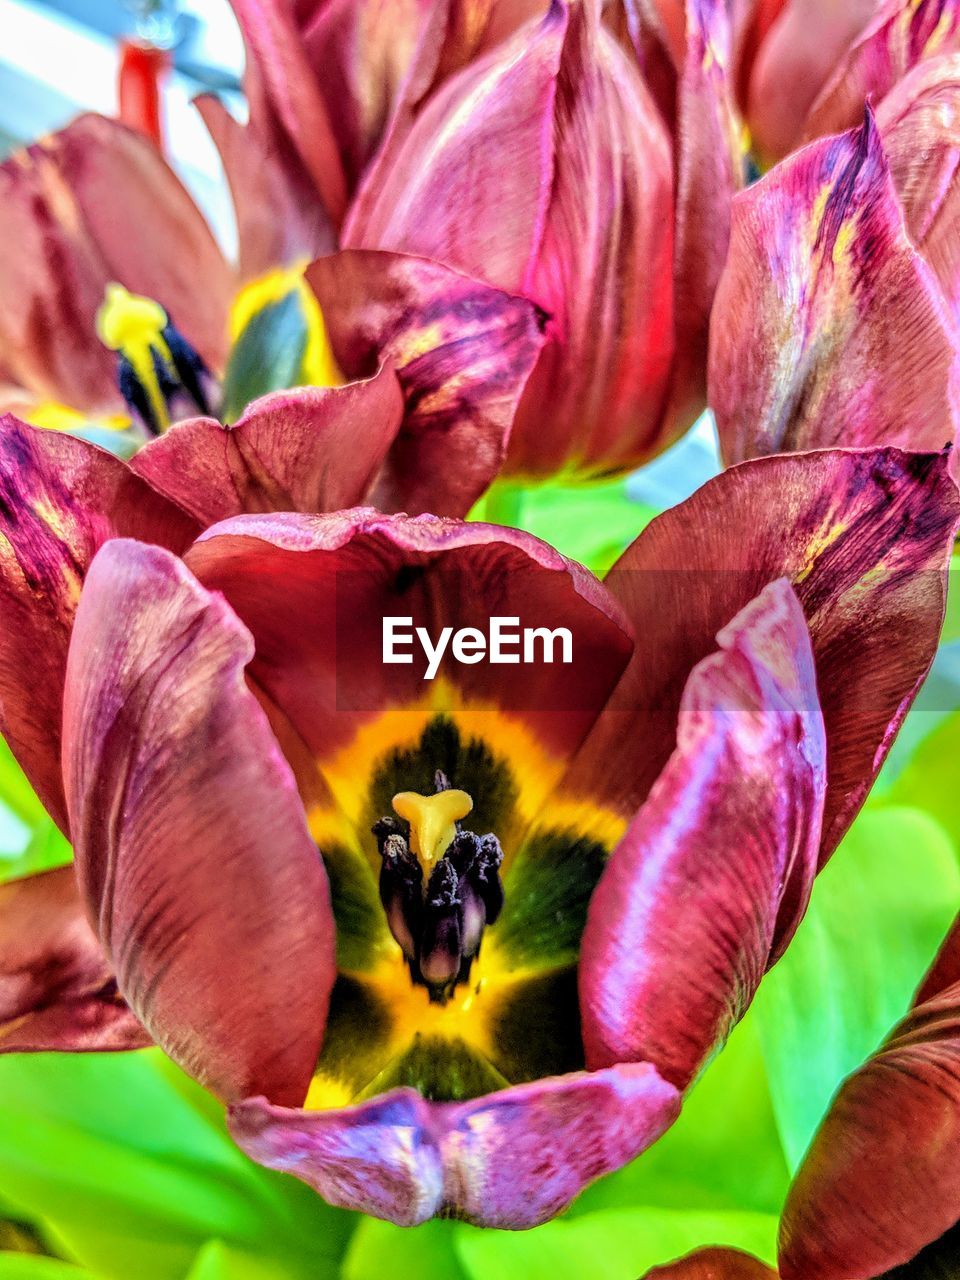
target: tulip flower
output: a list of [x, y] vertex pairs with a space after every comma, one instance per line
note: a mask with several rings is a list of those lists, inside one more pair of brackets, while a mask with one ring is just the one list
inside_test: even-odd
[[956, 117], [958, 94], [956, 58], [926, 63], [855, 130], [816, 142], [790, 157], [735, 200], [731, 249], [718, 290], [712, 321], [709, 384], [723, 454], [728, 463], [765, 453], [843, 445], [897, 444], [912, 448], [939, 448], [957, 437], [960, 279], [956, 266]]
[[[960, 512], [945, 456], [840, 450], [754, 461], [725, 473], [653, 523], [602, 583], [527, 533], [358, 508], [322, 516], [291, 513], [236, 514], [206, 528], [117, 459], [74, 439], [8, 422], [1, 430], [0, 581], [6, 625], [0, 637], [0, 705], [9, 744], [74, 845], [75, 865], [0, 889], [0, 1046], [8, 1051], [126, 1049], [152, 1040], [226, 1103], [232, 1136], [257, 1161], [300, 1177], [331, 1202], [410, 1224], [443, 1212], [499, 1227], [532, 1226], [562, 1209], [586, 1182], [625, 1163], [658, 1137], [675, 1117], [682, 1093], [743, 1011], [802, 917], [813, 878], [854, 816], [934, 655], [944, 609], [944, 570]], [[434, 680], [425, 681], [423, 660], [385, 662], [384, 619], [457, 640]], [[531, 639], [537, 661], [497, 663], [481, 652], [495, 616]]]
[[[332, 360], [318, 305], [297, 271], [283, 270], [240, 287], [196, 207], [149, 141], [113, 122], [88, 115], [0, 168], [0, 297], [7, 300], [0, 323], [0, 360], [8, 386], [4, 398], [40, 426], [138, 425], [137, 447], [162, 434], [178, 419], [215, 414], [235, 423], [260, 391], [301, 384], [344, 384]], [[362, 469], [390, 435], [390, 480], [374, 496], [391, 508], [465, 515], [500, 467], [517, 402], [543, 343], [542, 320], [530, 303], [416, 258], [376, 254], [376, 287], [367, 290], [367, 301], [378, 317], [374, 334], [358, 326], [351, 334], [354, 379], [323, 400], [339, 418], [352, 415], [351, 434], [363, 440], [354, 453]], [[287, 400], [293, 432], [314, 455], [329, 453], [329, 439], [307, 439], [310, 429], [321, 429], [314, 392]], [[400, 409], [382, 395], [375, 405], [363, 386], [387, 362], [401, 393]], [[217, 379], [226, 370], [227, 401], [223, 404]], [[227, 323], [233, 323], [236, 341], [228, 355]], [[346, 503], [362, 500], [363, 489], [349, 492]], [[264, 410], [276, 418], [276, 403]]]

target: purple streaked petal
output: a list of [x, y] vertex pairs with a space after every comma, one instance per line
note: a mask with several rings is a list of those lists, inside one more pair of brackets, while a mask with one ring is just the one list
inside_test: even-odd
[[186, 549], [198, 529], [193, 521], [132, 473], [125, 463], [100, 448], [60, 432], [37, 429], [7, 415], [0, 417], [0, 604], [4, 613], [0, 635], [0, 725], [14, 753], [55, 821], [67, 830], [60, 765], [62, 703], [67, 647], [84, 575], [96, 551], [109, 537], [132, 536], [163, 545], [178, 553]]
[[646, 1063], [541, 1080], [517, 1086], [465, 1103], [431, 1103], [411, 1089], [400, 1089], [346, 1110], [323, 1112], [296, 1111], [268, 1105], [263, 1099], [251, 1098], [230, 1109], [232, 1136], [251, 1157], [268, 1166], [295, 1174], [333, 1203], [411, 1226], [443, 1212], [486, 1226], [514, 1229], [533, 1227], [560, 1212], [590, 1181], [625, 1164], [654, 1142], [674, 1120], [679, 1110], [679, 1094]]

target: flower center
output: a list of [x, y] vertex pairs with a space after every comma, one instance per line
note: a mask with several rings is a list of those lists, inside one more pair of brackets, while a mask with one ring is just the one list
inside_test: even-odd
[[158, 435], [167, 429], [175, 418], [193, 413], [210, 414], [209, 391], [211, 378], [201, 357], [173, 325], [163, 307], [153, 299], [131, 293], [115, 281], [107, 285], [103, 302], [97, 312], [96, 329], [100, 341], [118, 356], [118, 386], [128, 405], [151, 434]]
[[466, 792], [452, 788], [443, 772], [436, 772], [434, 795], [403, 791], [392, 798], [395, 815], [381, 818], [373, 827], [381, 858], [379, 893], [390, 931], [405, 956], [413, 982], [427, 987], [431, 1002], [445, 1004], [458, 985], [467, 981], [487, 924], [493, 924], [502, 909], [504, 897], [499, 871], [503, 856], [498, 838], [490, 832], [482, 837], [462, 828], [461, 821], [472, 811], [473, 801]]

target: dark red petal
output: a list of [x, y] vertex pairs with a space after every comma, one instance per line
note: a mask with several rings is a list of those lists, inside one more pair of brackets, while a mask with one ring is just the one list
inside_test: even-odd
[[369, 376], [384, 360], [394, 363], [405, 397], [404, 422], [372, 497], [381, 510], [463, 516], [483, 493], [502, 465], [520, 396], [543, 345], [542, 318], [532, 304], [426, 260], [393, 254], [355, 251], [320, 259], [307, 270], [307, 278], [319, 299], [337, 362], [350, 378]]
[[268, 1106], [263, 1099], [250, 1099], [231, 1109], [229, 1126], [237, 1143], [258, 1162], [300, 1177], [332, 1203], [410, 1226], [443, 1211], [482, 1225], [512, 1229], [533, 1227], [560, 1212], [592, 1180], [623, 1165], [656, 1140], [675, 1119], [679, 1109], [678, 1094], [645, 1063], [591, 1074], [579, 1073], [520, 1085], [464, 1103], [431, 1103], [411, 1089], [401, 1089], [341, 1111], [307, 1112]]
[[678, 1261], [655, 1268], [646, 1274], [643, 1280], [776, 1280], [776, 1273], [762, 1262], [738, 1250], [723, 1248], [707, 1248], [696, 1252]]
[[0, 1053], [31, 1051], [98, 1051], [138, 1049], [153, 1043], [118, 993], [113, 975], [85, 915], [72, 867], [66, 867], [0, 885]]
[[678, 1088], [686, 1088], [709, 1054], [746, 1010], [784, 935], [792, 933], [807, 902], [816, 869], [825, 786], [825, 744], [809, 636], [801, 607], [791, 587], [784, 580], [767, 587], [717, 638], [721, 651], [703, 660], [689, 677], [680, 711], [677, 748], [626, 835], [614, 851], [591, 900], [582, 942], [579, 970], [581, 1018], [588, 1066], [599, 1067], [625, 1061], [649, 1061]]
[[115, 456], [69, 435], [33, 428], [6, 414], [0, 418], [0, 610], [0, 724], [12, 749], [53, 818], [67, 830], [60, 767], [62, 700], [67, 646], [82, 582], [92, 557], [105, 540], [117, 536], [133, 536], [183, 551], [198, 531], [193, 521], [155, 492]]
[[229, 1101], [257, 1091], [288, 1105], [303, 1101], [317, 1059], [335, 970], [334, 931], [326, 877], [289, 767], [243, 675], [253, 651], [250, 636], [223, 600], [204, 591], [175, 557], [158, 548], [120, 539], [104, 546], [91, 567], [79, 606], [69, 656], [64, 717], [64, 771], [79, 883], [121, 991], [156, 1041], [187, 1071]]
[[960, 915], [944, 942], [935, 960], [917, 993], [915, 1004], [921, 1004], [939, 995], [945, 988], [960, 984]]
[[858, 810], [933, 659], [942, 623], [947, 559], [960, 516], [960, 505], [945, 455], [911, 454], [890, 450], [830, 451], [763, 459], [732, 468], [652, 523], [607, 576], [605, 584], [623, 605], [638, 638], [636, 654], [601, 721], [582, 748], [570, 780], [580, 794], [594, 794], [630, 814], [636, 812], [673, 749], [681, 692], [692, 667], [713, 650], [716, 633], [767, 584], [785, 576], [793, 582], [811, 631], [828, 744], [828, 787], [822, 856], [827, 857]]
[[331, 388], [301, 388], [273, 393], [251, 403], [237, 423], [228, 427], [209, 417], [179, 423], [144, 448], [134, 458], [131, 466], [157, 489], [205, 525], [242, 513], [273, 511], [324, 512], [352, 506], [363, 500], [401, 424], [403, 400], [395, 372], [386, 366], [371, 379]]
[[[189, 552], [188, 562], [207, 588], [223, 593], [254, 635], [257, 654], [250, 671], [292, 722], [321, 762], [351, 739], [358, 726], [384, 709], [420, 702], [446, 681], [471, 705], [494, 706], [527, 722], [555, 758], [566, 759], [592, 723], [633, 648], [619, 610], [593, 576], [529, 534], [504, 528], [431, 517], [386, 517], [368, 508], [318, 517], [294, 515], [240, 517], [209, 529]], [[487, 633], [491, 616], [520, 618], [519, 627], [568, 627], [572, 636], [572, 664], [460, 664], [447, 653], [434, 686], [424, 681], [425, 661], [417, 648], [411, 665], [383, 664], [383, 617], [409, 617], [436, 641], [443, 626], [477, 628]]]
[[960, 1217], [960, 984], [954, 984], [914, 1009], [875, 1056], [843, 1083], [790, 1189], [781, 1224], [780, 1269], [785, 1280], [868, 1280], [908, 1261], [955, 1225]]
[[725, 459], [732, 462], [763, 454], [827, 447], [894, 444], [913, 449], [939, 449], [954, 440], [960, 421], [957, 396], [960, 374], [960, 338], [931, 269], [909, 241], [877, 128], [870, 114], [861, 129], [813, 144], [782, 164], [734, 201], [733, 238], [711, 321], [710, 396]]

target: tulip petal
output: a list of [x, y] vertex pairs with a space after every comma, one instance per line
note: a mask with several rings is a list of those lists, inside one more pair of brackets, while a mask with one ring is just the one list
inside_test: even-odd
[[337, 364], [352, 378], [369, 376], [384, 360], [394, 363], [406, 400], [405, 420], [372, 498], [381, 509], [463, 516], [489, 485], [502, 464], [518, 402], [543, 344], [542, 317], [532, 304], [426, 260], [372, 252], [343, 252], [317, 261], [307, 270], [307, 279], [318, 296]]
[[251, 119], [273, 139], [279, 134], [283, 145], [291, 147], [313, 182], [333, 225], [339, 225], [347, 204], [346, 181], [329, 113], [297, 31], [292, 5], [283, 0], [232, 0], [232, 7], [240, 25], [247, 50], [247, 74], [244, 85], [249, 99]]
[[96, 337], [94, 319], [107, 283], [113, 280], [158, 301], [211, 368], [219, 368], [225, 354], [227, 309], [232, 286], [231, 272], [195, 204], [152, 144], [139, 134], [114, 121], [87, 114], [0, 167], [0, 335], [4, 361], [17, 381], [40, 395], [85, 410], [123, 410], [117, 387], [115, 357], [103, 348]]
[[723, 1248], [706, 1248], [679, 1260], [653, 1269], [642, 1280], [776, 1280], [776, 1273], [762, 1262], [738, 1250]]
[[[359, 726], [384, 709], [420, 705], [435, 690], [441, 706], [451, 686], [468, 706], [497, 707], [534, 727], [538, 741], [561, 761], [572, 752], [594, 720], [633, 649], [620, 612], [596, 578], [531, 535], [497, 526], [424, 517], [384, 516], [369, 508], [323, 516], [243, 516], [208, 529], [187, 555], [188, 564], [209, 590], [222, 593], [254, 635], [257, 651], [250, 672], [292, 722], [321, 764], [351, 739]], [[530, 664], [460, 663], [448, 655], [434, 684], [424, 680], [426, 661], [412, 646], [410, 665], [388, 665], [383, 660], [383, 618], [408, 616], [436, 642], [443, 627], [475, 627], [486, 635], [491, 616], [519, 618], [518, 627], [569, 628], [573, 661], [564, 668], [558, 697], [557, 666], [542, 662]]]
[[242, 126], [215, 97], [204, 93], [194, 103], [218, 151], [229, 186], [237, 226], [239, 278], [245, 282], [263, 276], [280, 266], [289, 266], [312, 258], [335, 247], [335, 232], [307, 176], [295, 165], [285, 164], [282, 156], [252, 121]]
[[0, 1053], [32, 1051], [90, 1051], [125, 1050], [145, 1047], [153, 1042], [117, 993], [114, 977], [84, 912], [72, 867], [66, 867], [0, 885]]
[[932, 56], [957, 51], [960, 46], [960, 4], [955, 0], [884, 0], [849, 47], [812, 105], [804, 126], [804, 135], [808, 139], [849, 128], [856, 124], [867, 102], [880, 103], [885, 96], [915, 65]]
[[822, 858], [829, 856], [862, 803], [935, 654], [943, 616], [946, 565], [960, 513], [947, 455], [911, 454], [891, 450], [822, 452], [762, 459], [730, 469], [650, 525], [606, 577], [605, 585], [622, 604], [639, 638], [635, 658], [570, 772], [570, 785], [632, 816], [673, 750], [678, 711], [685, 682], [694, 665], [714, 649], [716, 633], [768, 583], [787, 576], [804, 608], [813, 644], [828, 744], [828, 785]]
[[946, 988], [960, 983], [960, 916], [958, 918], [944, 942], [937, 956], [917, 994], [914, 1004], [921, 1004], [937, 996]]
[[662, 448], [659, 425], [673, 351], [672, 168], [668, 134], [650, 95], [627, 54], [598, 22], [592, 6], [554, 2], [544, 17], [447, 80], [422, 109], [374, 193], [353, 213], [345, 239], [354, 248], [381, 248], [433, 258], [506, 290], [525, 293], [548, 313], [547, 343], [519, 412], [508, 463], [515, 472], [540, 473], [554, 470], [566, 457], [591, 470], [627, 465]]
[[323, 512], [349, 507], [363, 500], [400, 426], [404, 404], [394, 370], [385, 367], [371, 379], [335, 388], [306, 388], [274, 393], [253, 402], [234, 426], [224, 426], [212, 418], [198, 418], [176, 425], [142, 449], [132, 461], [133, 468], [158, 490], [205, 525], [245, 512], [284, 511]]
[[590, 902], [581, 948], [579, 972], [581, 1018], [588, 1067], [601, 1067], [624, 1061], [651, 1061], [669, 1081], [685, 1089], [707, 1057], [747, 1008], [786, 931], [789, 937], [805, 907], [816, 869], [825, 785], [825, 744], [809, 635], [800, 604], [788, 582], [772, 583], [717, 636], [721, 651], [703, 660], [689, 677], [680, 711], [677, 748], [625, 836], [612, 855]]
[[717, 294], [711, 330], [710, 394], [725, 459], [730, 462], [762, 454], [844, 445], [896, 444], [915, 449], [938, 449], [954, 439], [957, 431], [960, 339], [932, 272], [908, 240], [877, 128], [869, 111], [862, 129], [805, 148], [735, 200], [731, 250]]
[[67, 648], [80, 588], [89, 563], [105, 539], [131, 535], [180, 551], [186, 549], [197, 529], [191, 520], [137, 477], [115, 456], [69, 435], [30, 427], [7, 415], [0, 418], [0, 602], [4, 618], [0, 634], [0, 721], [10, 746], [51, 815], [67, 830], [60, 766], [61, 711]]
[[688, 429], [705, 407], [709, 321], [714, 297], [729, 248], [731, 199], [742, 184], [743, 163], [741, 155], [740, 126], [733, 99], [730, 20], [724, 0], [687, 0], [687, 30], [686, 50], [677, 89], [677, 154], [676, 239], [674, 266], [675, 322], [675, 357], [672, 389], [664, 429], [668, 439]]
[[254, 1160], [302, 1178], [333, 1204], [359, 1210], [409, 1226], [443, 1212], [486, 1226], [515, 1229], [533, 1227], [560, 1212], [589, 1181], [623, 1165], [656, 1140], [675, 1119], [680, 1107], [677, 1092], [644, 1063], [591, 1074], [579, 1073], [517, 1086], [462, 1104], [430, 1103], [412, 1089], [400, 1089], [348, 1110], [314, 1113], [271, 1107], [261, 1099], [250, 1099], [231, 1109], [230, 1128], [235, 1140]]
[[877, 121], [911, 238], [933, 270], [956, 316], [960, 320], [960, 181], [956, 180], [960, 153], [960, 53], [922, 61], [883, 101], [877, 111]]
[[[953, 983], [914, 1008], [875, 1055], [842, 1085], [790, 1189], [781, 1225], [780, 1268], [784, 1280], [847, 1280], [851, 1276], [875, 1277], [911, 1259], [957, 1224], [960, 1201], [960, 983]], [[950, 946], [956, 950], [960, 934], [955, 929]]]
[[[761, 155], [769, 159], [779, 159], [797, 146], [803, 137], [806, 117], [815, 100], [852, 43], [877, 11], [877, 0], [845, 0], [841, 5], [834, 0], [780, 0], [777, 13], [758, 49], [753, 68], [743, 68], [748, 77], [746, 89], [747, 117], [754, 145]], [[849, 124], [857, 123], [867, 98], [863, 97]]]
[[333, 927], [326, 876], [310, 835], [292, 774], [243, 675], [252, 653], [252, 640], [223, 600], [206, 593], [177, 559], [159, 548], [119, 539], [104, 546], [91, 567], [79, 606], [69, 656], [64, 716], [64, 771], [80, 886], [122, 993], [158, 1043], [188, 1072], [229, 1101], [255, 1090], [287, 1104], [303, 1101], [319, 1051], [335, 966]]

